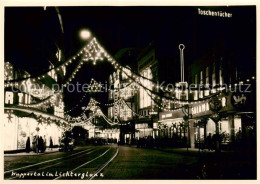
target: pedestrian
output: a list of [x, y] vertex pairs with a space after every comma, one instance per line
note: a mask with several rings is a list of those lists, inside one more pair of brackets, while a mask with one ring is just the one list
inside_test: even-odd
[[210, 132], [206, 139], [206, 144], [209, 151], [212, 150], [212, 137]]
[[53, 145], [53, 141], [51, 136], [50, 138], [50, 146], [49, 146], [51, 149], [52, 151]]
[[28, 137], [26, 143], [26, 152], [29, 153], [30, 151], [30, 137]]
[[205, 179], [207, 178], [206, 167], [206, 165], [203, 165], [202, 170], [202, 178]]
[[44, 145], [42, 136], [40, 136], [38, 142], [38, 149], [40, 152], [44, 152], [44, 147], [43, 149]]

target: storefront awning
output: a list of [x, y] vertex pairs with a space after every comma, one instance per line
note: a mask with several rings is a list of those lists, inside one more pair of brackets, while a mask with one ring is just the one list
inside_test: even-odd
[[41, 116], [46, 118], [50, 117], [51, 119], [62, 121], [66, 123], [68, 123], [64, 118], [58, 117], [54, 115], [50, 114], [40, 111], [34, 109], [30, 109], [21, 107], [4, 107], [5, 110], [11, 110], [24, 112], [30, 114], [32, 113], [36, 115], [36, 116], [40, 116], [41, 114]]

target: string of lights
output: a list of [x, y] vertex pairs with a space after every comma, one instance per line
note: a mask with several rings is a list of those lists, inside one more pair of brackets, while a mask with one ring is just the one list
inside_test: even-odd
[[120, 101], [130, 109], [131, 111], [132, 112], [139, 117], [144, 117], [144, 116], [137, 113], [130, 107], [129, 106], [121, 97]]
[[[121, 65], [110, 55], [106, 52], [102, 46], [98, 43], [96, 39], [95, 38], [94, 42], [97, 46], [97, 47], [101, 49], [106, 53], [104, 54], [108, 61], [109, 62], [113, 65], [115, 69], [118, 69], [123, 72], [131, 79], [135, 81], [139, 81], [138, 78], [143, 78], [141, 79], [147, 80], [153, 83], [157, 82], [158, 81], [154, 81], [135, 72]], [[202, 102], [212, 97], [213, 96], [217, 95], [222, 92], [225, 88], [226, 91], [226, 86], [223, 87], [223, 86], [216, 87], [217, 91], [218, 92], [211, 94], [213, 95], [206, 96], [197, 100], [191, 100], [177, 99], [174, 97], [169, 96], [165, 96], [165, 95], [160, 93], [156, 93], [156, 92], [147, 88], [141, 84], [139, 82], [139, 86], [140, 85], [147, 90], [148, 90], [152, 93], [157, 95], [171, 100], [175, 102], [177, 101], [180, 103], [185, 103]], [[154, 87], [155, 85], [157, 89], [160, 89], [167, 92], [167, 91], [171, 93], [173, 92], [173, 89], [168, 89], [167, 87], [163, 86], [160, 87], [160, 86], [154, 84]], [[131, 76], [125, 71], [130, 71], [131, 75]], [[198, 86], [197, 89], [202, 90], [201, 89], [201, 87]], [[236, 84], [233, 85], [236, 86]], [[194, 90], [195, 92], [196, 90], [196, 89]]]
[[50, 69], [42, 74], [36, 76], [32, 76], [29, 74], [24, 75], [26, 76], [26, 77], [13, 80], [5, 80], [4, 82], [10, 85], [11, 84], [18, 83], [16, 82], [21, 82], [28, 79], [31, 79], [35, 81], [36, 79], [40, 80], [46, 78], [46, 76], [51, 74], [53, 72], [57, 73], [58, 72], [62, 70], [62, 69], [70, 64], [79, 57], [83, 54], [83, 49], [85, 48], [88, 46], [86, 46], [82, 49], [75, 55], [66, 61], [59, 65], [55, 67], [50, 68]]
[[70, 109], [66, 111], [64, 111], [64, 114], [67, 114], [71, 112], [78, 107], [79, 107], [80, 103], [82, 103], [85, 98], [86, 98], [87, 94], [86, 92], [80, 100], [79, 103], [78, 103], [73, 107]]

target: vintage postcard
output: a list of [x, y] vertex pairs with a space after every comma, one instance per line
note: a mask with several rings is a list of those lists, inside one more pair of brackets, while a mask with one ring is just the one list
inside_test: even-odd
[[7, 4], [2, 6], [4, 43], [3, 44], [3, 112], [1, 119], [3, 182], [11, 180], [25, 181], [74, 180], [81, 182], [87, 180], [194, 180], [198, 181], [213, 180], [246, 180], [257, 181], [257, 84], [257, 5], [253, 3], [243, 4], [164, 4], [134, 4], [110, 3], [89, 3], [77, 4]]

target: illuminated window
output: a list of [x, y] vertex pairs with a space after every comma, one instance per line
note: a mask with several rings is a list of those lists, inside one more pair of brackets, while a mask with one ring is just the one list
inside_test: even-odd
[[207, 105], [203, 104], [201, 106], [201, 111], [204, 112], [206, 108], [206, 106]]
[[113, 107], [109, 107], [108, 110], [108, 118], [112, 118], [113, 116]]
[[113, 97], [113, 91], [111, 90], [109, 90], [108, 94], [109, 92], [109, 99], [111, 100]]
[[224, 81], [223, 77], [223, 73], [222, 62], [220, 62], [219, 76], [219, 84], [222, 85], [223, 85]]
[[[205, 87], [208, 88], [209, 88], [209, 67], [207, 67], [206, 70], [206, 78], [205, 83], [206, 81], [205, 85], [206, 83]], [[209, 91], [207, 88], [205, 91], [205, 96], [208, 96], [209, 95]]]
[[[142, 78], [141, 77], [140, 81], [143, 87], [140, 87], [140, 108], [143, 108], [151, 106], [152, 102], [151, 96], [151, 92], [147, 91], [150, 90], [152, 90], [152, 82], [146, 79]], [[140, 73], [140, 74], [146, 78], [151, 79], [152, 79], [152, 72], [150, 68], [147, 68]]]
[[206, 70], [206, 83], [208, 86], [209, 82], [209, 67], [207, 67]]
[[[196, 73], [194, 81], [195, 87], [197, 87], [198, 81], [198, 76]], [[198, 92], [196, 89], [194, 92], [194, 100], [198, 100]]]
[[[203, 71], [201, 71], [200, 74], [200, 84], [202, 87], [203, 83]], [[202, 98], [203, 98], [203, 90], [200, 90], [200, 92], [199, 97]]]
[[213, 63], [212, 72], [212, 86], [214, 87], [216, 84], [216, 80], [215, 67], [215, 62]]
[[221, 102], [222, 100], [222, 107], [226, 107], [227, 106], [227, 102], [226, 97], [222, 97]]
[[203, 84], [203, 71], [201, 71], [200, 74], [200, 84]]
[[241, 117], [236, 117], [238, 118], [234, 118], [234, 128], [236, 134], [239, 130], [241, 130], [242, 125], [241, 122]]
[[208, 111], [209, 109], [209, 103], [206, 103], [206, 109], [204, 110]]
[[214, 122], [210, 119], [209, 119], [206, 126], [206, 130], [207, 134], [211, 133], [211, 135], [214, 135], [216, 130], [216, 127]]

